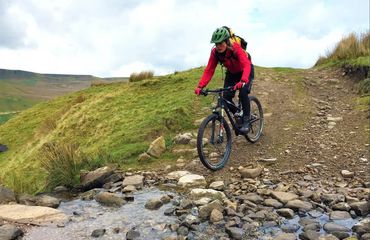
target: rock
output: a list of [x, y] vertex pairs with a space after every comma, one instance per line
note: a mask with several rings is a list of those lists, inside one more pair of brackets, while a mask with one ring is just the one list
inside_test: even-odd
[[271, 191], [271, 196], [276, 199], [280, 201], [281, 203], [285, 204], [290, 201], [298, 198], [298, 195], [297, 195], [293, 193], [287, 192], [273, 191], [272, 193]]
[[247, 193], [247, 196], [246, 194], [245, 199], [254, 203], [259, 204], [263, 202], [265, 200], [262, 197], [255, 193]]
[[281, 228], [283, 232], [290, 233], [294, 233], [298, 231], [300, 227], [298, 224], [286, 224], [288, 225], [283, 225]]
[[125, 186], [122, 190], [122, 193], [126, 193], [135, 192], [136, 190], [135, 186], [131, 185], [129, 185]]
[[195, 188], [190, 191], [189, 197], [194, 200], [197, 200], [203, 197], [205, 197], [210, 198], [214, 200], [215, 199], [223, 200], [226, 199], [226, 195], [222, 192], [211, 189], [207, 189]]
[[286, 208], [290, 208], [296, 210], [301, 210], [308, 211], [313, 209], [313, 207], [311, 203], [303, 201], [296, 199], [297, 200], [292, 200], [288, 202], [285, 206]]
[[166, 150], [165, 141], [164, 137], [162, 136], [158, 138], [151, 143], [147, 152], [150, 156], [152, 156], [156, 158], [159, 158], [162, 153]]
[[207, 204], [213, 200], [211, 198], [203, 197], [204, 198], [200, 198], [199, 200], [194, 201], [194, 204], [197, 206], [201, 206]]
[[366, 218], [362, 220], [359, 223], [355, 224], [352, 228], [353, 231], [357, 233], [357, 234], [361, 236], [366, 233], [370, 233], [370, 218]]
[[85, 175], [81, 177], [81, 188], [83, 191], [87, 191], [94, 188], [101, 188], [105, 182], [104, 180], [108, 177], [113, 174], [113, 169], [107, 166], [104, 167], [100, 168], [99, 168], [93, 171], [89, 172]]
[[210, 215], [210, 221], [214, 223], [214, 222], [218, 222], [222, 220], [223, 220], [224, 216], [223, 216], [222, 212], [217, 209], [213, 209]]
[[6, 145], [2, 144], [0, 144], [0, 153], [3, 152], [7, 151], [8, 149], [8, 147]]
[[283, 204], [277, 200], [270, 198], [269, 199], [265, 199], [264, 201], [264, 205], [275, 208], [276, 209], [283, 207]]
[[0, 205], [0, 219], [8, 221], [17, 223], [30, 224], [38, 224], [42, 225], [51, 224], [64, 224], [69, 220], [68, 216], [61, 211], [53, 208], [37, 206], [29, 206], [17, 204], [12, 205]]
[[140, 232], [139, 232], [134, 228], [130, 230], [126, 233], [126, 239], [129, 240], [134, 240], [139, 238], [140, 236]]
[[263, 168], [257, 167], [259, 168], [249, 169], [244, 168], [240, 169], [240, 173], [243, 179], [244, 178], [255, 178], [261, 175], [261, 174], [263, 170]]
[[316, 222], [314, 222], [309, 224], [308, 224], [303, 227], [303, 230], [306, 231], [310, 230], [313, 231], [320, 231], [321, 227], [320, 223]]
[[175, 172], [168, 173], [166, 177], [167, 179], [171, 180], [175, 180], [177, 181], [182, 177], [186, 175], [191, 174], [190, 172], [186, 171], [173, 171]]
[[151, 156], [147, 153], [145, 152], [141, 154], [138, 156], [138, 161], [141, 162], [145, 162], [151, 159]]
[[299, 235], [299, 239], [304, 240], [317, 240], [319, 238], [320, 234], [319, 232], [309, 230], [305, 232], [304, 232]]
[[348, 212], [344, 211], [334, 211], [330, 213], [330, 220], [339, 220], [350, 219], [352, 218], [350, 214]]
[[340, 202], [332, 206], [333, 211], [334, 210], [345, 211], [349, 211], [351, 208], [349, 204], [345, 202]]
[[276, 238], [273, 239], [276, 240], [296, 240], [296, 237], [294, 233], [283, 233], [279, 234]]
[[279, 209], [276, 211], [279, 215], [289, 219], [292, 219], [294, 216], [294, 211], [292, 209], [286, 208], [281, 208], [283, 209]]
[[324, 230], [329, 233], [338, 232], [348, 232], [351, 230], [348, 228], [333, 222], [327, 222], [329, 223], [325, 223], [323, 227]]
[[[368, 233], [366, 233], [361, 236], [361, 240], [370, 240], [370, 232]], [[357, 238], [353, 239], [345, 239], [348, 240], [357, 240]]]
[[23, 235], [24, 234], [22, 230], [15, 226], [9, 224], [5, 224], [5, 225], [0, 226], [0, 239], [3, 240], [7, 240], [20, 239]]
[[360, 202], [354, 202], [350, 204], [351, 209], [355, 211], [356, 215], [361, 216], [365, 216], [369, 214], [370, 212], [370, 201], [362, 201]]
[[328, 116], [327, 119], [327, 121], [332, 122], [336, 122], [341, 121], [344, 119], [341, 117], [332, 117]]
[[226, 231], [229, 235], [231, 239], [241, 240], [243, 237], [243, 230], [241, 228], [233, 227], [226, 227]]
[[223, 207], [221, 201], [219, 200], [215, 200], [211, 202], [210, 203], [199, 207], [199, 218], [206, 220], [210, 215], [213, 210], [216, 209], [220, 212], [224, 211], [223, 210]]
[[204, 177], [204, 176], [193, 174], [189, 174], [180, 178], [177, 184], [182, 187], [199, 187], [204, 186], [206, 185], [206, 181]]
[[319, 240], [340, 240], [338, 238], [331, 234], [327, 235], [324, 235], [319, 237]]
[[143, 187], [143, 181], [144, 177], [141, 175], [132, 175], [134, 176], [129, 176], [125, 177], [122, 184], [122, 188], [123, 188], [129, 185], [132, 185], [139, 189]]
[[105, 234], [106, 230], [107, 229], [97, 229], [93, 231], [91, 235], [92, 237], [97, 238], [101, 237]]
[[166, 204], [170, 202], [171, 201], [171, 197], [168, 195], [164, 195], [160, 197], [161, 202], [164, 204]]
[[209, 188], [216, 190], [223, 191], [225, 187], [224, 181], [214, 181], [216, 182], [212, 182], [209, 186]]
[[116, 207], [120, 207], [126, 203], [126, 202], [123, 198], [116, 194], [107, 192], [100, 192], [95, 196], [95, 200], [101, 204], [103, 205]]
[[344, 178], [353, 178], [355, 174], [353, 173], [355, 172], [351, 172], [347, 170], [343, 170], [342, 169], [341, 174], [343, 177]]
[[163, 203], [160, 198], [154, 198], [149, 200], [148, 200], [145, 205], [145, 209], [146, 208], [150, 210], [155, 210], [160, 208], [163, 204]]
[[189, 144], [189, 143], [192, 138], [192, 134], [190, 133], [186, 133], [182, 134], [179, 134], [174, 137], [173, 141], [177, 144]]
[[342, 194], [325, 194], [321, 195], [321, 200], [326, 204], [332, 205], [339, 202], [344, 202], [345, 200], [345, 196]]
[[184, 226], [180, 226], [177, 230], [178, 235], [183, 236], [187, 236], [189, 232], [189, 229], [188, 228]]
[[60, 200], [54, 197], [52, 197], [47, 195], [37, 196], [35, 203], [37, 206], [41, 206], [54, 208], [58, 208], [60, 204]]
[[0, 204], [6, 204], [10, 202], [16, 202], [16, 200], [14, 192], [10, 189], [3, 186], [0, 186]]

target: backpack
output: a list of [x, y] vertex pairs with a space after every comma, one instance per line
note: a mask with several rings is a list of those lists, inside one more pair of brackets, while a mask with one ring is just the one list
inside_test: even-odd
[[[226, 26], [222, 26], [228, 30], [230, 36], [229, 40], [231, 45], [235, 42], [239, 44], [244, 51], [245, 51], [247, 55], [249, 60], [252, 61], [251, 55], [246, 51], [247, 45], [248, 44], [246, 40], [243, 38], [235, 34], [232, 30], [232, 29]], [[251, 64], [251, 69], [250, 78], [253, 79], [254, 79], [254, 66], [255, 65]], [[221, 65], [223, 65], [217, 53], [217, 50], [216, 52], [216, 56]], [[236, 58], [234, 55], [232, 56]]]

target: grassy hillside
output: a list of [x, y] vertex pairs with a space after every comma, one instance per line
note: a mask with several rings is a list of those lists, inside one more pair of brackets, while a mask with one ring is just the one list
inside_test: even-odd
[[[96, 86], [49, 101], [40, 103], [0, 126], [0, 143], [8, 145], [10, 151], [0, 154], [0, 181], [19, 191], [36, 192], [45, 188], [49, 183], [48, 173], [40, 166], [48, 145], [53, 144], [78, 146], [78, 153], [83, 154], [86, 164], [80, 164], [79, 168], [95, 167], [107, 163], [115, 163], [123, 167], [129, 167], [137, 163], [137, 156], [148, 148], [150, 142], [160, 135], [164, 135], [169, 146], [175, 133], [192, 128], [199, 102], [193, 92], [203, 69], [199, 68], [162, 77], [130, 83], [116, 83]], [[220, 85], [218, 70], [215, 77], [210, 86]], [[166, 155], [159, 161], [164, 161], [171, 157]]]

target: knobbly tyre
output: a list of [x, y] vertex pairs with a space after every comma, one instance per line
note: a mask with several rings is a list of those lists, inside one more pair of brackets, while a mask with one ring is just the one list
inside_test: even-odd
[[[226, 120], [226, 116], [231, 124], [232, 128], [237, 136], [242, 134], [250, 143], [256, 143], [260, 138], [263, 132], [264, 122], [262, 106], [259, 100], [254, 96], [249, 96], [251, 109], [251, 114], [250, 121], [251, 127], [249, 133], [242, 133], [239, 129], [242, 123], [242, 117], [243, 115], [240, 101], [237, 107], [234, 103], [230, 102], [223, 98], [223, 93], [227, 91], [233, 91], [232, 87], [227, 88], [222, 88], [211, 90], [206, 89], [201, 91], [202, 95], [206, 96], [210, 94], [215, 95], [217, 99], [217, 104], [215, 104], [212, 110], [212, 114], [205, 118], [199, 127], [197, 139], [197, 149], [199, 157], [203, 165], [209, 169], [214, 171], [222, 169], [226, 164], [231, 154], [232, 140], [231, 130], [227, 121]], [[234, 114], [228, 109], [227, 103], [236, 106], [238, 111]]]

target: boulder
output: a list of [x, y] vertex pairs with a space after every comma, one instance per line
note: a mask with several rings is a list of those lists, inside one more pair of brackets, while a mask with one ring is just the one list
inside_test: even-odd
[[116, 207], [120, 207], [126, 203], [126, 202], [123, 198], [116, 194], [107, 192], [100, 192], [95, 196], [95, 200], [101, 204], [103, 205]]
[[107, 166], [96, 169], [96, 170], [89, 172], [85, 175], [81, 177], [81, 187], [83, 191], [87, 191], [92, 189], [95, 188], [101, 188], [105, 182], [105, 179], [109, 177], [109, 176], [113, 174], [113, 169]]
[[149, 200], [148, 200], [145, 205], [145, 209], [146, 208], [150, 210], [155, 210], [160, 208], [163, 204], [162, 200], [159, 198], [154, 198]]
[[41, 206], [54, 208], [58, 208], [60, 204], [61, 200], [51, 196], [45, 195], [40, 196], [36, 197], [36, 199], [35, 203], [37, 206]]
[[129, 176], [125, 177], [124, 181], [123, 179], [122, 188], [123, 188], [129, 185], [132, 185], [136, 187], [137, 188], [142, 188], [143, 186], [143, 181], [144, 177], [141, 175], [132, 175], [134, 176]]
[[157, 158], [159, 158], [162, 153], [166, 150], [165, 141], [164, 137], [162, 136], [158, 138], [151, 143], [147, 152], [150, 156]]

